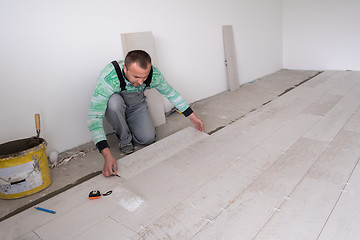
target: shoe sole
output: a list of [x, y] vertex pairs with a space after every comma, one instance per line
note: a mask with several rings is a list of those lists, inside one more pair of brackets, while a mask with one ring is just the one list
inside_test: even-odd
[[124, 150], [120, 150], [123, 154], [127, 155], [133, 153], [134, 152], [134, 148], [133, 150], [129, 150], [125, 151]]

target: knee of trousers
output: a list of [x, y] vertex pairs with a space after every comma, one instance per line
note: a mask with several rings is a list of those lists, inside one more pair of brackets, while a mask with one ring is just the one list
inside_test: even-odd
[[116, 93], [115, 93], [109, 98], [107, 106], [107, 111], [125, 111], [126, 107], [125, 101], [124, 100], [120, 94]]
[[156, 132], [154, 131], [145, 131], [147, 132], [143, 132], [140, 136], [134, 136], [135, 139], [134, 140], [140, 144], [143, 145], [148, 145], [154, 143], [156, 140]]

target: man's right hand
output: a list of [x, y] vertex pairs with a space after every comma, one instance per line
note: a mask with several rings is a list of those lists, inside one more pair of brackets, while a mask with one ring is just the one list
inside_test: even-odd
[[115, 158], [112, 155], [109, 148], [106, 148], [102, 150], [101, 153], [103, 156], [105, 161], [103, 169], [102, 174], [106, 177], [117, 174], [118, 169], [117, 166], [117, 162]]

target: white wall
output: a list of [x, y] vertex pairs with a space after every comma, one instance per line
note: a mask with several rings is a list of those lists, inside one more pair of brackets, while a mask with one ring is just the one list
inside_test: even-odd
[[324, 70], [328, 69], [341, 70], [360, 70], [360, 0], [345, 0], [341, 1], [337, 0], [284, 0], [283, 39], [283, 67], [293, 69]]
[[194, 0], [140, 0], [134, 1], [112, 0], [31, 0], [13, 0], [0, 2], [0, 102], [1, 106], [0, 143], [35, 135], [34, 114], [41, 113], [41, 135], [49, 143], [47, 150], [63, 151], [90, 141], [92, 141], [86, 125], [89, 103], [100, 71], [110, 61], [123, 58], [120, 34], [129, 32], [152, 31], [156, 42], [160, 69], [168, 80], [185, 98], [189, 103], [211, 96], [228, 89], [224, 61], [224, 53], [222, 35], [222, 25], [233, 25], [235, 37], [239, 72], [241, 84], [281, 69], [282, 63], [282, 0], [224, 0], [220, 1]]

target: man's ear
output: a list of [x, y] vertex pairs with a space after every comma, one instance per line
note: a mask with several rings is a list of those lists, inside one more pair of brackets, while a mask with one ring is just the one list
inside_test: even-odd
[[123, 66], [123, 70], [125, 74], [127, 71], [127, 69], [124, 63]]

